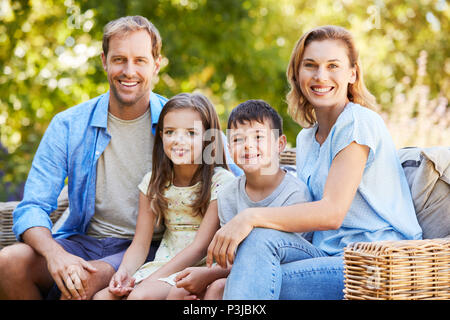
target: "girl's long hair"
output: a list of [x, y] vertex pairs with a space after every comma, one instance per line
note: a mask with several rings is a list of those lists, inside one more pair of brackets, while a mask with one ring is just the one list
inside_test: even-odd
[[162, 110], [157, 124], [152, 159], [152, 172], [147, 194], [150, 199], [150, 207], [155, 215], [157, 224], [161, 223], [164, 213], [168, 208], [168, 200], [164, 195], [167, 188], [172, 184], [173, 176], [173, 163], [165, 154], [161, 135], [164, 127], [164, 119], [166, 114], [173, 111], [185, 109], [193, 109], [201, 116], [204, 133], [213, 133], [210, 138], [203, 136], [203, 151], [207, 146], [211, 152], [211, 159], [204, 159], [202, 154], [202, 162], [192, 177], [191, 184], [201, 181], [201, 186], [192, 205], [194, 215], [201, 214], [203, 217], [208, 207], [211, 194], [211, 182], [215, 167], [221, 167], [228, 169], [225, 159], [224, 146], [221, 133], [220, 124], [217, 114], [213, 105], [205, 96], [198, 94], [181, 93], [175, 96], [166, 103]]
[[374, 96], [369, 92], [364, 83], [361, 65], [352, 35], [344, 28], [336, 26], [322, 26], [313, 29], [304, 34], [297, 42], [291, 56], [287, 71], [287, 78], [290, 86], [290, 90], [286, 97], [288, 105], [288, 113], [295, 121], [305, 128], [313, 126], [317, 121], [313, 107], [304, 96], [300, 88], [300, 84], [298, 80], [299, 70], [305, 49], [312, 41], [334, 40], [338, 40], [345, 44], [351, 67], [356, 69], [356, 82], [348, 85], [348, 99], [353, 102], [375, 110], [377, 109], [376, 100]]

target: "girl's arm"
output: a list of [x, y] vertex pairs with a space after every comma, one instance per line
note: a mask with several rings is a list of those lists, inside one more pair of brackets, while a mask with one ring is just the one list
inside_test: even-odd
[[193, 242], [174, 257], [165, 265], [153, 273], [150, 277], [153, 279], [157, 279], [162, 277], [166, 277], [170, 275], [193, 265], [205, 257], [207, 248], [215, 233], [219, 228], [219, 224], [217, 200], [211, 201], [198, 230]]
[[283, 207], [249, 208], [243, 211], [237, 215], [218, 231], [208, 248], [207, 265], [211, 266], [214, 257], [218, 264], [224, 267], [227, 265], [227, 259], [232, 264], [234, 260], [234, 252], [241, 241], [256, 227], [269, 228], [289, 232], [306, 232], [320, 230], [339, 229], [350, 207], [362, 178], [369, 151], [367, 146], [353, 142], [338, 153], [332, 162], [324, 189], [322, 200]]
[[149, 251], [153, 234], [155, 218], [153, 212], [150, 208], [150, 199], [140, 191], [139, 194], [139, 206], [135, 234], [129, 247], [126, 251], [119, 267], [118, 271], [124, 271], [131, 276], [145, 261]]

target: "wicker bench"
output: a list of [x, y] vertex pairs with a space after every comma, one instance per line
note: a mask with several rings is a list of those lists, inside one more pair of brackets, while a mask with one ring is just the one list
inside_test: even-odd
[[[14, 234], [12, 231], [13, 218], [12, 214], [14, 210], [19, 203], [19, 201], [12, 201], [8, 202], [0, 202], [0, 250], [4, 247], [8, 245], [12, 244], [17, 241]], [[58, 206], [55, 211], [51, 213], [50, 217], [53, 224], [57, 223], [58, 219], [61, 217], [64, 212], [68, 207], [68, 197], [67, 186], [65, 186], [62, 191], [58, 199]]]
[[[450, 238], [438, 239], [411, 240], [397, 241], [383, 241], [368, 243], [354, 243], [344, 248], [344, 265], [345, 281], [344, 298], [361, 300], [370, 299], [399, 299], [403, 300], [416, 299], [450, 299]], [[0, 203], [0, 249], [16, 241], [11, 229], [12, 225], [12, 212], [19, 202]], [[51, 214], [51, 219], [55, 223], [68, 206], [67, 188], [65, 188], [58, 200], [58, 209]], [[295, 167], [296, 160], [295, 149], [287, 149], [281, 155], [281, 164], [288, 167]]]

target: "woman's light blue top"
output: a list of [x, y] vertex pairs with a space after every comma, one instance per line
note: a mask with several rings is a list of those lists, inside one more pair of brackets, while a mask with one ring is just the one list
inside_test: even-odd
[[317, 124], [310, 128], [304, 129], [298, 134], [296, 142], [296, 161], [298, 177], [307, 184], [314, 201], [322, 199], [325, 184], [332, 161], [339, 152], [354, 141], [359, 144], [368, 146], [370, 151], [362, 179], [350, 208], [340, 228], [336, 230], [316, 231], [313, 238], [313, 244], [331, 255], [342, 254], [344, 247], [352, 242], [369, 242], [383, 240], [421, 239], [422, 233], [416, 217], [410, 191], [393, 142], [387, 128], [379, 115], [369, 109], [353, 103], [348, 103], [336, 121], [324, 143], [320, 146], [316, 139]]

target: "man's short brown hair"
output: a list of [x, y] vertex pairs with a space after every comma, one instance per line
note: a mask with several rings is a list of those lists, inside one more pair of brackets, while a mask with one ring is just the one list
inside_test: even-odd
[[158, 58], [160, 55], [162, 43], [161, 37], [157, 29], [147, 18], [140, 16], [127, 16], [111, 21], [105, 25], [104, 30], [102, 47], [105, 56], [107, 56], [108, 51], [109, 47], [109, 40], [112, 36], [117, 35], [125, 35], [129, 32], [132, 32], [142, 30], [147, 30], [151, 38], [152, 46], [152, 55], [154, 59]]

